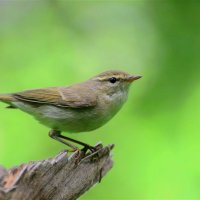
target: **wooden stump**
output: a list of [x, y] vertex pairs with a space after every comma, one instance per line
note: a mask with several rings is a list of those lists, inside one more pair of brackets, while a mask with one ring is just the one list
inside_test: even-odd
[[103, 148], [102, 145], [96, 145], [101, 148], [99, 148], [96, 152], [92, 153], [88, 153], [84, 156], [82, 152], [76, 152], [68, 156], [66, 151], [61, 152], [56, 156], [52, 158], [46, 160], [38, 161], [31, 162], [27, 164], [23, 164], [17, 167], [7, 170], [0, 166], [0, 200], [73, 200], [79, 197], [88, 190], [94, 185], [98, 182], [100, 182], [101, 178], [112, 168], [113, 164], [111, 157], [110, 152], [113, 149], [114, 145], [109, 145]]

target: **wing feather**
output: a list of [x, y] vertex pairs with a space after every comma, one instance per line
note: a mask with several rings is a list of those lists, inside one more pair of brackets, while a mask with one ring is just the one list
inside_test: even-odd
[[48, 104], [53, 105], [59, 107], [80, 108], [85, 107], [91, 107], [95, 106], [97, 102], [97, 98], [95, 93], [94, 92], [94, 91], [87, 87], [84, 87], [80, 85], [72, 85], [74, 86], [66, 87], [58, 87], [42, 89], [28, 90], [26, 91], [13, 94], [14, 97], [19, 100], [32, 103], [39, 104]]

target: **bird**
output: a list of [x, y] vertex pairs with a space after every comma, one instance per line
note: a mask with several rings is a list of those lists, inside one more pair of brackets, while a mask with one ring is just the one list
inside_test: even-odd
[[93, 77], [85, 81], [68, 86], [52, 87], [37, 89], [27, 90], [20, 92], [4, 94], [0, 94], [0, 101], [8, 104], [7, 108], [11, 108], [18, 109], [31, 115], [42, 124], [50, 128], [49, 136], [54, 139], [70, 147], [69, 151], [73, 152], [79, 149], [76, 144], [83, 146], [84, 151], [89, 150], [93, 152], [96, 150], [95, 147], [85, 143], [65, 136], [62, 132], [74, 133], [87, 132], [92, 131], [102, 126], [115, 116], [122, 107], [126, 101], [128, 96], [130, 85], [136, 80], [141, 78], [142, 76], [138, 75], [134, 75], [118, 70], [108, 70]]

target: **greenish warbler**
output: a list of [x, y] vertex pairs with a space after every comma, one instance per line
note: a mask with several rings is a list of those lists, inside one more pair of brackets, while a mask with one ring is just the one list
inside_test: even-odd
[[29, 90], [21, 92], [9, 94], [0, 94], [0, 101], [9, 104], [8, 108], [17, 108], [34, 116], [37, 120], [51, 129], [49, 136], [71, 147], [70, 151], [74, 151], [78, 149], [77, 147], [67, 141], [83, 145], [85, 150], [96, 151], [94, 147], [79, 141], [72, 139], [61, 134], [62, 131], [75, 133], [80, 132], [92, 131], [102, 126], [112, 118], [121, 108], [127, 99], [129, 88], [132, 82], [140, 78], [140, 76], [131, 75], [125, 72], [115, 70], [111, 70], [102, 73], [84, 82], [83, 82], [69, 86]]

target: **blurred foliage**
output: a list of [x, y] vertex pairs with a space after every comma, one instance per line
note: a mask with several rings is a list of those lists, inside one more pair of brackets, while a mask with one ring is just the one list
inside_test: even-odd
[[[76, 139], [82, 140], [94, 145], [99, 140], [105, 143], [115, 143], [116, 147], [113, 153], [115, 164], [114, 168], [100, 184], [80, 199], [200, 199], [200, 186], [200, 125], [199, 121], [200, 111], [200, 55], [200, 5], [198, 1], [147, 0], [127, 1], [18, 1], [0, 1], [0, 93], [20, 91], [26, 89], [62, 85], [67, 85], [84, 80], [105, 70], [112, 69], [119, 69], [133, 73], [143, 75], [143, 79], [136, 82], [131, 89], [129, 99], [125, 106], [115, 118], [102, 128], [89, 133], [71, 135]], [[48, 129], [39, 124], [28, 115], [18, 110], [4, 110], [4, 104], [0, 104], [0, 164], [9, 167], [31, 160], [42, 159], [54, 155], [65, 147], [52, 140], [48, 136]]]

